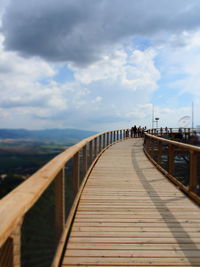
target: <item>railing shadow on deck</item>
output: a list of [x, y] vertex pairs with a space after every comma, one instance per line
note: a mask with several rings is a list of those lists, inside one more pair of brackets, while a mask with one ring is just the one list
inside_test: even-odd
[[59, 266], [59, 262], [63, 249], [76, 209], [81, 193], [89, 175], [98, 158], [108, 147], [114, 143], [127, 138], [127, 130], [118, 130], [101, 133], [83, 140], [57, 156], [29, 178], [29, 179], [19, 186], [0, 201], [0, 266], [5, 267], [21, 266], [28, 267], [40, 267]]
[[[144, 139], [144, 151], [148, 157], [161, 172], [163, 173], [175, 184], [183, 191], [191, 197], [196, 203], [200, 204], [200, 147], [166, 139], [161, 137], [156, 136], [152, 134], [146, 133]], [[188, 135], [190, 132], [188, 130]]]
[[[159, 213], [162, 219], [166, 224], [171, 233], [177, 242], [178, 245], [192, 267], [193, 263], [191, 255], [191, 251], [196, 251], [200, 252], [199, 248], [198, 248], [197, 244], [195, 244], [190, 236], [176, 217], [173, 213], [168, 206], [169, 202], [172, 202], [181, 199], [176, 197], [175, 199], [171, 198], [166, 199], [162, 199], [162, 198], [152, 185], [154, 181], [147, 178], [145, 174], [145, 170], [143, 170], [140, 166], [140, 161], [138, 157], [138, 153], [139, 154], [141, 150], [137, 151], [137, 147], [132, 150], [132, 162], [138, 176], [139, 177], [142, 184], [150, 198], [156, 209]], [[185, 249], [185, 245], [182, 240], [183, 239], [187, 239], [190, 244], [190, 248], [191, 250], [187, 250]], [[182, 234], [182, 238], [180, 238], [179, 232], [173, 231], [172, 230], [173, 228], [172, 223], [175, 223], [179, 230]], [[167, 217], [164, 213], [163, 215], [163, 210], [164, 208], [166, 213], [167, 211]], [[150, 136], [146, 136], [147, 139]], [[156, 201], [155, 199], [156, 196]]]

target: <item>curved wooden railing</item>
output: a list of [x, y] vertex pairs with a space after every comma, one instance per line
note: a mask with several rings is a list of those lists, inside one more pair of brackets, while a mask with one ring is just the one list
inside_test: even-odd
[[182, 135], [183, 133], [184, 138], [186, 138], [186, 139], [195, 132], [195, 133], [199, 133], [199, 129], [194, 128], [192, 129], [193, 128], [164, 128], [161, 127], [161, 128], [148, 129], [147, 132], [148, 133], [153, 135], [160, 136], [172, 135], [172, 136], [178, 133], [179, 133], [179, 129], [183, 130], [182, 131]]
[[147, 133], [146, 132], [144, 139], [144, 150], [149, 159], [155, 164], [157, 168], [163, 172], [167, 177], [194, 200], [200, 205], [200, 147], [187, 144], [175, 141], [170, 140]]
[[19, 186], [0, 201], [0, 266], [58, 266], [62, 252], [80, 196], [81, 192], [89, 174], [98, 158], [105, 149], [116, 142], [126, 138], [127, 134], [126, 130], [117, 130], [98, 134], [83, 140], [57, 156], [29, 178], [29, 179]]

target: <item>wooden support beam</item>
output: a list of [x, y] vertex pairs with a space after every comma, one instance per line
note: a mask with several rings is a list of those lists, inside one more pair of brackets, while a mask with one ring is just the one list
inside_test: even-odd
[[100, 134], [99, 139], [99, 154], [101, 152], [102, 146], [102, 136]]
[[197, 174], [197, 166], [198, 162], [197, 157], [198, 157], [198, 153], [192, 150], [190, 150], [190, 167], [189, 186], [189, 190], [195, 193], [197, 193], [198, 190], [199, 192], [199, 186]]
[[[14, 251], [13, 246], [14, 248], [13, 242], [13, 238], [9, 237], [0, 249], [0, 266], [2, 267], [6, 266], [7, 267], [14, 267], [14, 253], [13, 253]], [[19, 256], [20, 258], [20, 253]], [[18, 266], [20, 265], [15, 265]]]
[[86, 144], [83, 148], [83, 175], [85, 175], [87, 171], [88, 167], [87, 164], [88, 166], [87, 159], [87, 146]]
[[123, 130], [123, 139], [126, 139], [126, 132], [127, 131]]
[[57, 240], [59, 240], [63, 231], [65, 223], [65, 199], [64, 201], [65, 194], [64, 190], [65, 186], [65, 176], [64, 167], [58, 174], [55, 179], [55, 213], [56, 231], [56, 236]]
[[80, 183], [80, 169], [79, 156], [79, 152], [78, 152], [74, 155], [73, 160], [73, 184], [74, 194], [76, 195], [79, 189]]
[[173, 176], [174, 172], [174, 145], [170, 144], [169, 143], [168, 156], [168, 173]]
[[18, 224], [15, 229], [11, 234], [10, 236], [4, 244], [0, 249], [0, 266], [3, 267], [20, 267], [21, 265], [21, 233], [22, 219]]
[[113, 138], [113, 132], [111, 132], [110, 135], [110, 144], [112, 144]]
[[106, 134], [104, 132], [103, 137], [103, 150], [106, 146]]
[[109, 133], [107, 133], [107, 146], [109, 146]]
[[90, 141], [89, 144], [89, 155], [90, 165], [92, 163], [93, 159], [93, 141]]
[[97, 154], [97, 138], [95, 138], [94, 141], [94, 158], [96, 158]]
[[160, 141], [158, 141], [158, 154], [157, 161], [159, 165], [161, 165], [162, 159], [162, 142]]

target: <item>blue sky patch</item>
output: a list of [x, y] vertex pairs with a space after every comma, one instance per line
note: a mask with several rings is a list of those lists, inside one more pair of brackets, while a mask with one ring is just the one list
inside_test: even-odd
[[56, 82], [61, 83], [69, 82], [74, 80], [74, 75], [72, 71], [65, 65], [60, 66], [57, 70], [57, 73], [53, 78]]

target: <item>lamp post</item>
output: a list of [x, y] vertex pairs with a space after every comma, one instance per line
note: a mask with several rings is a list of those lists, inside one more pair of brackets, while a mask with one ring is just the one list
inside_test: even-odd
[[158, 128], [158, 124], [159, 118], [157, 116], [155, 119], [156, 124], [156, 128]]

